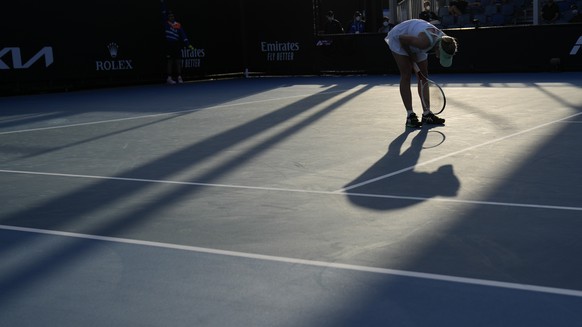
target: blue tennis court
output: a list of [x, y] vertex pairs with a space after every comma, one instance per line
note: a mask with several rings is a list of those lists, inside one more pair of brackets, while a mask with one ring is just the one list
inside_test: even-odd
[[582, 73], [575, 73], [432, 75], [447, 94], [446, 126], [407, 130], [396, 76], [271, 77], [201, 81], [177, 85], [151, 85], [0, 98], [0, 179], [2, 183], [0, 217], [0, 326], [104, 326], [422, 326], [574, 326], [582, 320], [582, 237], [582, 186], [580, 140], [582, 133]]

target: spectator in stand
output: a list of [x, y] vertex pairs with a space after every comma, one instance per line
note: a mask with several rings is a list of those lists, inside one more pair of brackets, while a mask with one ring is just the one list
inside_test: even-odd
[[571, 23], [581, 23], [582, 21], [582, 15], [578, 10], [578, 8], [574, 3], [571, 7], [572, 12], [572, 16], [568, 22]]
[[389, 17], [385, 16], [383, 18], [383, 23], [381, 27], [378, 30], [379, 33], [388, 33], [395, 25], [391, 23]]
[[331, 10], [329, 10], [326, 16], [327, 20], [324, 27], [324, 33], [327, 34], [340, 34], [344, 33], [344, 30], [341, 23], [334, 17], [334, 12]]
[[552, 0], [548, 0], [544, 5], [541, 10], [542, 22], [546, 24], [552, 24], [556, 22], [556, 21], [559, 17], [560, 10], [558, 5]]
[[431, 10], [430, 2], [429, 1], [425, 1], [423, 5], [424, 9], [419, 15], [419, 18], [424, 20], [434, 25], [436, 25], [441, 24], [440, 19], [436, 13], [432, 11]]
[[362, 14], [358, 11], [356, 11], [353, 19], [349, 26], [348, 31], [348, 33], [357, 34], [365, 32], [365, 23], [363, 19]]

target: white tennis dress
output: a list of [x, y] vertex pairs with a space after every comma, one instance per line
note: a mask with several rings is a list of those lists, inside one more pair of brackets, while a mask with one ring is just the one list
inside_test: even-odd
[[430, 42], [430, 46], [425, 49], [421, 49], [414, 47], [410, 47], [411, 51], [416, 54], [417, 62], [423, 61], [427, 59], [427, 52], [435, 46], [441, 36], [446, 35], [433, 25], [421, 19], [412, 19], [403, 22], [395, 26], [388, 34], [385, 39], [391, 51], [401, 55], [408, 56], [407, 52], [402, 47], [399, 38], [400, 35], [409, 35], [418, 36], [419, 34], [424, 32], [427, 36]]

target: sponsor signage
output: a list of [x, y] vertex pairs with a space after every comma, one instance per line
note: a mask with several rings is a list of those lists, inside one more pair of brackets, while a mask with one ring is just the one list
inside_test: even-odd
[[575, 43], [570, 52], [570, 55], [576, 55], [579, 51], [582, 46], [582, 37], [581, 35]]
[[53, 53], [53, 48], [49, 46], [45, 46], [30, 58], [22, 56], [21, 49], [20, 47], [6, 47], [0, 50], [0, 70], [28, 69], [33, 65], [38, 62], [44, 62], [44, 68], [48, 67], [53, 64], [54, 60]]
[[182, 68], [188, 69], [193, 68], [198, 68], [202, 67], [202, 59], [206, 56], [205, 49], [200, 49], [196, 48], [192, 49], [186, 48], [181, 49], [182, 55]]
[[134, 69], [133, 65], [133, 61], [130, 59], [120, 59], [118, 58], [120, 47], [117, 43], [113, 42], [106, 45], [110, 58], [103, 60], [95, 60], [95, 71], [125, 71]]
[[260, 44], [260, 49], [262, 53], [266, 55], [266, 61], [271, 62], [284, 62], [295, 61], [295, 54], [300, 51], [300, 43], [291, 41], [282, 41], [284, 42], [276, 41], [272, 42], [262, 41]]

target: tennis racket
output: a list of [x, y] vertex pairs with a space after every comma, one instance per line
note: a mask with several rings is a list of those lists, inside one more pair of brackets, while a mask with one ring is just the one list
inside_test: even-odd
[[420, 97], [423, 105], [423, 109], [429, 109], [434, 115], [439, 114], [443, 112], [445, 108], [446, 104], [446, 99], [445, 94], [441, 87], [435, 82], [427, 78], [420, 70], [417, 63], [413, 62], [413, 68], [420, 81], [421, 85], [419, 92]]

